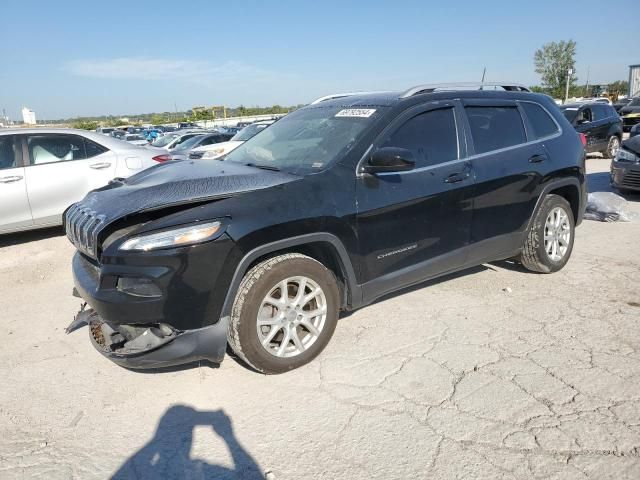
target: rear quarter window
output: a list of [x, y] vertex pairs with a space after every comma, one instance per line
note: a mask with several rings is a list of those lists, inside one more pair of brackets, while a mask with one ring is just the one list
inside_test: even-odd
[[476, 154], [484, 153], [525, 143], [527, 141], [523, 123], [521, 116], [517, 107], [502, 107], [468, 106], [464, 108], [468, 118], [475, 150]]
[[554, 134], [559, 131], [558, 127], [549, 114], [538, 104], [526, 102], [522, 102], [521, 105], [530, 124], [536, 139], [546, 137]]

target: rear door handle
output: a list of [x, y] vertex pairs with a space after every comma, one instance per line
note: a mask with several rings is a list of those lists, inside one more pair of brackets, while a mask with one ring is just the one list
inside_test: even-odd
[[5, 177], [1, 177], [0, 179], [0, 183], [11, 183], [19, 181], [23, 179], [23, 176], [7, 176]]
[[533, 156], [529, 158], [529, 163], [539, 163], [546, 160], [547, 158], [547, 156], [546, 155], [538, 154], [537, 155], [533, 155]]
[[445, 184], [446, 183], [457, 183], [463, 181], [469, 177], [471, 175], [467, 172], [458, 172], [460, 173], [455, 173], [450, 175], [444, 179]]
[[95, 163], [90, 165], [90, 168], [95, 169], [102, 169], [107, 168], [111, 166], [111, 163], [107, 162], [103, 162], [99, 163]]

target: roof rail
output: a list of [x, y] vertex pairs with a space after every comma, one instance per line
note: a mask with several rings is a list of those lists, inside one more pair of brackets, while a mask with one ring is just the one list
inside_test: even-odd
[[379, 93], [383, 92], [365, 91], [359, 91], [361, 92], [356, 92], [340, 93], [328, 95], [318, 98], [309, 104], [312, 105], [320, 103], [324, 101], [334, 99], [346, 97], [356, 95], [368, 94]]
[[453, 83], [431, 84], [419, 85], [411, 88], [402, 93], [399, 98], [407, 98], [419, 94], [432, 93], [439, 90], [442, 91], [469, 90], [482, 90], [486, 87], [500, 87], [506, 91], [513, 91], [530, 92], [529, 88], [528, 88], [523, 85], [510, 82], [466, 82], [464, 83]]

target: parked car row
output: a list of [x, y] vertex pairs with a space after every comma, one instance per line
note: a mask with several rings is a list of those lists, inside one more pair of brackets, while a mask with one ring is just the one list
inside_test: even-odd
[[122, 141], [112, 137], [82, 130], [37, 128], [39, 129], [3, 129], [0, 133], [0, 233], [4, 233], [60, 225], [62, 213], [68, 206], [84, 197], [89, 191], [102, 187], [115, 178], [127, 177], [168, 159], [150, 149]]

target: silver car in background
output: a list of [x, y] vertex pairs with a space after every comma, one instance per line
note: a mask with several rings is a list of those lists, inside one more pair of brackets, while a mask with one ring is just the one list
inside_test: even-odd
[[4, 129], [0, 131], [0, 233], [7, 233], [38, 228], [60, 225], [62, 214], [67, 207], [83, 198], [89, 191], [103, 186], [116, 177], [128, 177], [160, 162], [171, 160], [169, 156], [104, 135], [83, 130], [39, 129]]

